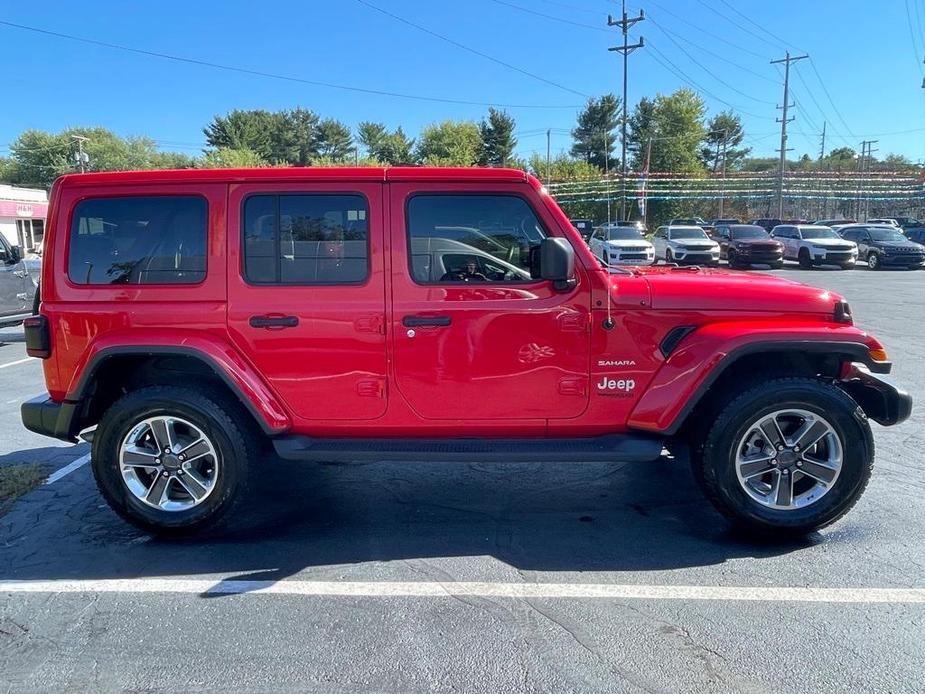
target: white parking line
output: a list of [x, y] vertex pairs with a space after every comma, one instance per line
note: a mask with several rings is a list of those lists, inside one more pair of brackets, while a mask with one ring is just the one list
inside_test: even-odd
[[62, 478], [78, 469], [90, 461], [91, 455], [92, 454], [88, 453], [54, 472], [48, 477], [44, 484], [47, 485], [53, 484]]
[[26, 357], [26, 358], [4, 364], [0, 364], [0, 369], [2, 369], [29, 362], [34, 360], [34, 357]]
[[527, 599], [558, 598], [575, 599], [673, 600], [882, 604], [925, 604], [925, 588], [823, 588], [801, 587], [745, 587], [542, 583], [446, 582], [372, 582], [283, 580], [278, 582], [237, 580], [220, 581], [170, 578], [135, 579], [0, 581], [0, 593], [171, 593], [225, 595], [253, 593], [298, 596], [392, 598], [427, 597], [431, 598], [472, 597]]

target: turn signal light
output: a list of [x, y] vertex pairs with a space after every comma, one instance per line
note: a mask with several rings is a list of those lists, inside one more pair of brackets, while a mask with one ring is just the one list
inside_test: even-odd
[[886, 351], [883, 349], [870, 349], [869, 354], [870, 358], [875, 361], [888, 361], [888, 357]]

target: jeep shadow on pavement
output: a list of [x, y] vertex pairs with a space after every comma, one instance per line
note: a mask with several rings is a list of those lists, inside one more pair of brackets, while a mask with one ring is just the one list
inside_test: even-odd
[[[267, 470], [260, 462], [266, 449], [291, 462], [635, 463], [657, 467], [663, 452], [689, 447], [694, 479], [717, 509], [738, 528], [781, 535], [803, 535], [836, 521], [853, 506], [870, 480], [874, 448], [868, 418], [889, 426], [910, 416], [911, 397], [881, 376], [892, 369], [882, 343], [854, 325], [849, 306], [839, 295], [776, 277], [698, 268], [609, 268], [594, 255], [538, 180], [520, 170], [395, 167], [154, 171], [66, 175], [52, 187], [44, 252], [40, 313], [25, 320], [27, 352], [42, 359], [48, 393], [22, 405], [23, 423], [31, 430], [71, 442], [83, 431], [92, 442], [92, 468], [102, 497], [122, 518], [151, 533], [179, 536], [257, 512], [247, 488]], [[705, 258], [718, 263], [719, 246], [697, 229]]]

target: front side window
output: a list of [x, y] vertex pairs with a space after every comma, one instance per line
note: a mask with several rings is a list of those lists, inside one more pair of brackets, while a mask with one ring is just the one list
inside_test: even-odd
[[194, 196], [137, 196], [84, 199], [74, 208], [71, 224], [68, 263], [68, 276], [73, 283], [90, 285], [111, 284], [192, 284], [204, 281], [206, 273], [207, 236], [207, 203], [203, 198]]
[[294, 194], [266, 195], [258, 194], [245, 198], [243, 214], [244, 271], [247, 281], [256, 284], [351, 284], [364, 282], [368, 276], [368, 206], [365, 197], [355, 194]]
[[421, 194], [409, 198], [406, 211], [412, 275], [415, 281], [422, 284], [452, 282], [519, 282], [531, 280], [531, 254], [547, 236], [540, 222], [526, 201], [515, 195]]

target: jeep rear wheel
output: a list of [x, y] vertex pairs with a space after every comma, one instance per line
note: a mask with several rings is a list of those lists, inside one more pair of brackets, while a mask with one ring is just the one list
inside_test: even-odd
[[215, 525], [244, 497], [248, 474], [258, 450], [248, 424], [238, 407], [218, 393], [203, 393], [187, 388], [168, 386], [152, 386], [129, 393], [112, 405], [103, 416], [93, 441], [92, 466], [99, 489], [110, 506], [126, 520], [150, 533], [176, 535], [199, 531]]
[[698, 448], [692, 458], [694, 472], [711, 501], [734, 525], [748, 530], [774, 534], [801, 535], [828, 525], [844, 515], [856, 502], [867, 485], [872, 470], [874, 445], [867, 419], [855, 401], [836, 386], [806, 378], [783, 378], [763, 383], [739, 395], [721, 412], [707, 435], [703, 446]]

